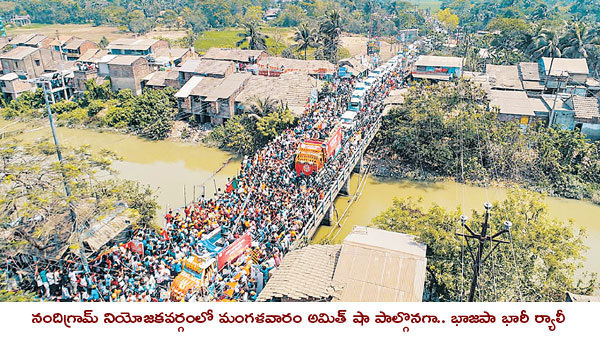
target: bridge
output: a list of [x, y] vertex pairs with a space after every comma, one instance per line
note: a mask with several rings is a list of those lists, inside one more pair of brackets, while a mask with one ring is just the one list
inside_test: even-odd
[[372, 127], [363, 137], [360, 141], [354, 153], [338, 173], [336, 178], [327, 193], [325, 193], [323, 198], [317, 205], [312, 215], [307, 221], [297, 239], [292, 246], [292, 248], [298, 248], [303, 242], [310, 241], [320, 225], [324, 223], [332, 226], [334, 218], [335, 208], [334, 203], [336, 198], [340, 193], [345, 194], [350, 194], [350, 179], [352, 172], [360, 173], [364, 171], [364, 154], [381, 127], [382, 115], [379, 115], [376, 121]]

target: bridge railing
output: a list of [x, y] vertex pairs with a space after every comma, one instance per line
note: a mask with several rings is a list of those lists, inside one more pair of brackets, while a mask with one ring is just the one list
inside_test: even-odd
[[312, 216], [307, 220], [301, 232], [292, 246], [292, 248], [296, 248], [304, 239], [306, 237], [309, 241], [314, 233], [328, 210], [333, 203], [343, 184], [354, 168], [362, 155], [373, 139], [381, 125], [381, 116], [378, 117], [372, 129], [370, 129], [366, 135], [361, 141], [357, 150], [343, 168], [331, 187], [320, 201], [313, 212]]

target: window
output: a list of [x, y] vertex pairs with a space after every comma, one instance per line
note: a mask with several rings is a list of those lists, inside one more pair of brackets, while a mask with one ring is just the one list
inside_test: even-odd
[[35, 65], [38, 66], [40, 66], [40, 60], [38, 59], [33, 60], [35, 61]]
[[6, 88], [6, 85], [4, 81], [0, 81], [0, 87], [4, 88], [5, 86]]

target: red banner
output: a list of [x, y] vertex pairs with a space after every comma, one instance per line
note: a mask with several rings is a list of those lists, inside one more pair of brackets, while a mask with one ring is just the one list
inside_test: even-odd
[[242, 236], [219, 253], [217, 257], [218, 261], [218, 265], [219, 271], [227, 263], [231, 262], [238, 258], [245, 250], [251, 246], [252, 239], [249, 231]]
[[127, 246], [132, 252], [137, 253], [143, 256], [144, 254], [144, 247], [142, 242], [138, 241], [130, 241], [127, 245], [129, 246]]

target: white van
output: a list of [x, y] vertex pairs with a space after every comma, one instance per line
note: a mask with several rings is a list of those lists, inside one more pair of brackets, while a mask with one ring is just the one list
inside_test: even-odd
[[347, 110], [341, 117], [342, 127], [346, 129], [350, 129], [354, 127], [356, 123], [355, 120], [357, 113], [356, 111]]
[[357, 90], [366, 91], [367, 88], [366, 87], [364, 83], [363, 82], [360, 82], [356, 83], [354, 87], [356, 91]]
[[373, 87], [377, 82], [377, 79], [378, 78], [369, 76], [369, 78], [364, 81], [366, 87], [369, 88]]

